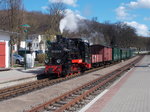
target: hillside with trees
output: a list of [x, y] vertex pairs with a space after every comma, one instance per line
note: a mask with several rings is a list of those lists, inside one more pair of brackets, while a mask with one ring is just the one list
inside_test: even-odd
[[[61, 34], [60, 30], [59, 28], [60, 22], [61, 20], [64, 16], [63, 12], [65, 11], [66, 7], [64, 4], [60, 3], [54, 3], [49, 5], [46, 13], [38, 12], [30, 12], [26, 11], [22, 2], [22, 0], [0, 0], [0, 29], [2, 30], [6, 30], [12, 32], [16, 32], [20, 34], [16, 35], [12, 35], [12, 42], [16, 42], [19, 44], [20, 41], [24, 39], [23, 29], [19, 25], [25, 24], [29, 24], [31, 27], [29, 31], [29, 34], [44, 34], [48, 36], [52, 35]], [[64, 30], [62, 34], [63, 35], [67, 37], [91, 39], [92, 43], [99, 43], [105, 45], [112, 46], [116, 46], [124, 48], [134, 47], [140, 49], [145, 49], [149, 50], [150, 48], [150, 38], [138, 36], [135, 29], [123, 23], [119, 22], [113, 23], [109, 22], [101, 23], [98, 22], [96, 17], [92, 17], [94, 18], [91, 20], [84, 19], [80, 22], [85, 24], [79, 26], [77, 31], [73, 32], [69, 32], [68, 30]]]

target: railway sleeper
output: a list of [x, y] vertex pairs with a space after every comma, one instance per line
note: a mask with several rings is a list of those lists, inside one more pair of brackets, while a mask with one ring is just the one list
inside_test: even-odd
[[57, 104], [64, 105], [69, 101], [63, 100], [65, 101], [61, 101], [57, 102]]
[[70, 96], [72, 97], [67, 97], [68, 100], [73, 99], [77, 96]]
[[87, 101], [89, 101], [93, 98], [95, 97], [92, 95], [90, 95], [84, 99]]
[[87, 86], [89, 87], [85, 87], [84, 90], [88, 90], [92, 87]]
[[73, 96], [78, 96], [82, 94], [83, 93], [83, 89], [82, 91], [80, 91], [73, 93]]
[[54, 111], [58, 108], [53, 106], [47, 106], [49, 107], [45, 107], [44, 110], [52, 112], [50, 111]]
[[71, 99], [70, 97], [68, 98], [63, 100], [63, 102], [66, 102], [67, 103], [76, 98], [77, 97], [72, 97]]
[[58, 108], [62, 106], [61, 104], [56, 103], [52, 105], [53, 107]]

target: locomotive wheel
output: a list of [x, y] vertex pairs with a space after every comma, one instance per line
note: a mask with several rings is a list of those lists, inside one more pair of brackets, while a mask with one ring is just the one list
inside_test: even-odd
[[81, 71], [81, 73], [83, 73], [88, 69], [85, 68], [83, 68], [79, 71]]
[[65, 70], [61, 75], [63, 77], [65, 77], [69, 74], [68, 71]]
[[53, 79], [55, 79], [59, 78], [57, 74], [51, 74], [51, 76], [49, 76]]

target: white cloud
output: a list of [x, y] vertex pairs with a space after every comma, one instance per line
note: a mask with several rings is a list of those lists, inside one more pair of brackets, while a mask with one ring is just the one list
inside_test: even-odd
[[150, 0], [138, 0], [136, 1], [132, 1], [128, 3], [123, 3], [116, 9], [117, 19], [120, 20], [131, 20], [135, 17], [137, 16], [135, 15], [133, 15], [132, 13], [132, 15], [128, 12], [134, 9], [140, 8], [144, 8], [145, 9], [150, 8]]
[[150, 17], [145, 17], [144, 20], [146, 21], [150, 21]]
[[124, 6], [122, 6], [118, 7], [115, 11], [116, 11], [117, 19], [120, 20], [131, 20], [135, 17], [137, 16], [135, 15], [133, 15], [132, 13], [132, 15], [128, 13], [129, 9], [128, 8]]
[[128, 15], [126, 7], [122, 6], [119, 7], [115, 10], [117, 14], [117, 19], [122, 20], [127, 20], [129, 17], [129, 13]]
[[135, 2], [132, 1], [128, 4], [127, 5], [131, 8], [150, 8], [150, 0], [138, 0]]
[[41, 7], [43, 10], [45, 10], [49, 9], [48, 6], [45, 6]]
[[146, 37], [150, 36], [150, 34], [149, 30], [147, 26], [143, 24], [140, 24], [134, 21], [130, 22], [123, 22], [126, 24], [136, 29], [136, 33], [140, 36], [145, 36]]
[[60, 2], [71, 6], [75, 6], [73, 7], [77, 6], [76, 2], [78, 1], [76, 0], [49, 0], [49, 2], [54, 3], [59, 3]]

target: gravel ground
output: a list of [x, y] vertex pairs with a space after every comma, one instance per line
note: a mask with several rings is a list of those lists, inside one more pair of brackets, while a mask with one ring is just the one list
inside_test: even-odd
[[0, 102], [0, 112], [23, 112], [23, 110], [30, 109], [32, 107], [47, 101], [59, 96], [66, 92], [67, 92], [76, 88], [84, 84], [97, 78], [101, 75], [103, 75], [112, 71], [132, 61], [138, 57], [135, 57], [127, 61], [122, 62], [118, 64], [93, 72], [86, 75], [69, 80], [52, 86], [46, 88], [30, 93], [15, 98]]

